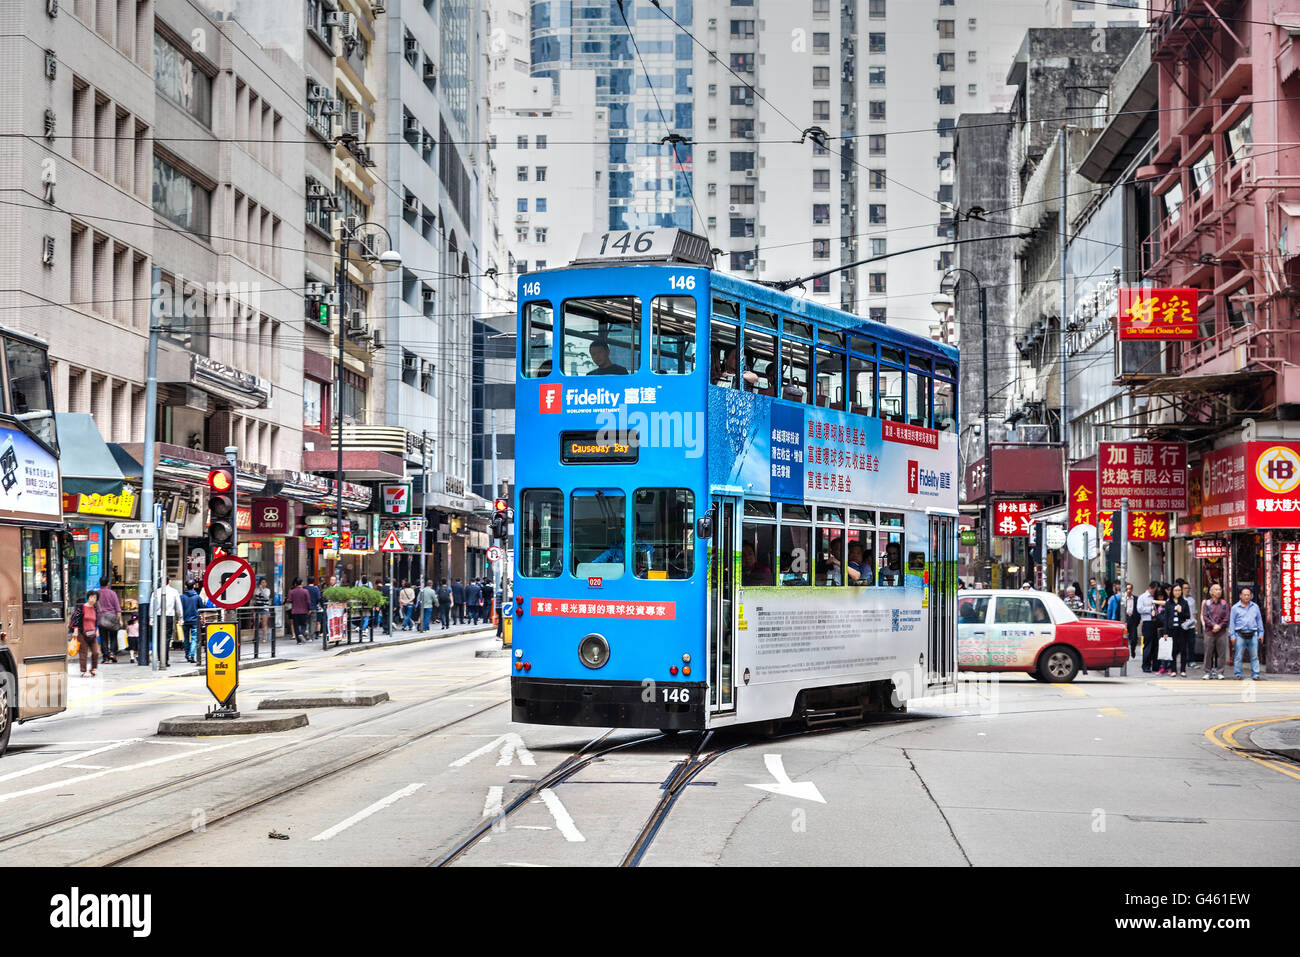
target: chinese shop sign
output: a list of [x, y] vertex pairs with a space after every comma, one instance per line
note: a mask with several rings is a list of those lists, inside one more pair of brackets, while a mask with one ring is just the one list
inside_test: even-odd
[[1204, 531], [1221, 531], [1240, 528], [1300, 528], [1300, 442], [1279, 442], [1257, 441], [1240, 444], [1208, 453], [1202, 461], [1201, 480], [1203, 498], [1202, 511], [1202, 527]]
[[1197, 539], [1195, 543], [1195, 558], [1225, 558], [1227, 554], [1227, 541], [1223, 539]]
[[1095, 470], [1087, 469], [1070, 469], [1068, 473], [1069, 525], [1071, 529], [1078, 525], [1095, 526], [1097, 518], [1096, 506], [1097, 490], [1097, 475]]
[[1199, 338], [1198, 321], [1198, 290], [1186, 288], [1154, 289], [1139, 289], [1128, 288], [1119, 290], [1118, 333], [1120, 340], [1194, 340]]
[[1281, 592], [1282, 618], [1285, 623], [1300, 623], [1300, 542], [1280, 542], [1281, 576]]
[[1118, 510], [1126, 498], [1131, 511], [1185, 512], [1188, 508], [1187, 481], [1187, 451], [1184, 443], [1140, 442], [1100, 443], [1098, 458], [1098, 508], [1102, 510]]
[[995, 517], [994, 534], [1001, 536], [1028, 536], [1033, 522], [1032, 516], [1040, 509], [1042, 503], [1035, 501], [996, 501], [995, 506]]

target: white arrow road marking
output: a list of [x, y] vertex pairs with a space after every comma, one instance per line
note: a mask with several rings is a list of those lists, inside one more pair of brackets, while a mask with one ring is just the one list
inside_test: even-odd
[[500, 756], [496, 766], [508, 766], [517, 754], [520, 764], [530, 766], [535, 765], [534, 759], [519, 734], [511, 732], [502, 735], [487, 744], [452, 762], [449, 767], [463, 767], [479, 757], [491, 751], [500, 745]]
[[418, 782], [407, 786], [374, 803], [332, 827], [311, 838], [312, 841], [326, 841], [372, 815], [420, 789], [424, 786], [424, 782]]
[[502, 813], [503, 795], [503, 786], [490, 786], [484, 804], [482, 818], [494, 818]]
[[0, 782], [6, 781], [47, 769], [63, 765], [133, 743], [137, 743], [142, 739], [132, 738], [114, 742], [102, 747], [66, 756], [62, 758], [14, 771], [0, 776]]
[[573, 820], [559, 799], [550, 788], [539, 791], [540, 796], [555, 820], [557, 826], [568, 842], [584, 842], [585, 838], [578, 830]]
[[764, 754], [764, 761], [768, 770], [776, 780], [776, 784], [748, 784], [747, 786], [780, 795], [823, 803], [827, 803], [813, 782], [792, 782], [784, 768], [781, 754]]

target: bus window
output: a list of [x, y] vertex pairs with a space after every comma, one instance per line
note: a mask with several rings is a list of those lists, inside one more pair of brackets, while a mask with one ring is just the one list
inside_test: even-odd
[[816, 369], [816, 405], [841, 411], [845, 411], [844, 390], [844, 354], [818, 347]]
[[743, 586], [771, 586], [775, 584], [773, 568], [773, 550], [776, 528], [776, 524], [765, 524], [753, 522], [744, 522], [742, 528], [742, 573], [741, 582]]
[[640, 489], [635, 492], [634, 519], [634, 538], [636, 554], [634, 573], [637, 578], [662, 579], [688, 579], [693, 575], [694, 547], [694, 497], [691, 491], [684, 489]]
[[715, 385], [731, 388], [739, 388], [739, 375], [738, 330], [735, 326], [714, 320], [710, 325], [710, 382]]
[[719, 298], [712, 299], [712, 311], [714, 315], [725, 317], [740, 322], [740, 308], [738, 303], [733, 301]]
[[876, 366], [874, 362], [852, 355], [850, 359], [850, 394], [851, 398], [850, 411], [856, 414], [871, 416], [876, 416]]
[[780, 584], [784, 586], [805, 586], [810, 584], [810, 562], [811, 526], [783, 524], [780, 527]]
[[822, 586], [839, 586], [845, 583], [844, 563], [845, 559], [845, 538], [843, 524], [843, 512], [839, 510], [818, 508], [817, 542], [817, 554], [815, 584]]
[[639, 366], [641, 303], [638, 297], [624, 296], [565, 300], [563, 307], [563, 322], [561, 344], [564, 372], [568, 375], [624, 375], [636, 372]]
[[813, 399], [810, 386], [810, 351], [807, 345], [787, 339], [782, 339], [783, 376], [782, 381], [782, 398], [790, 401], [811, 403]]
[[921, 426], [928, 428], [930, 424], [930, 379], [927, 375], [920, 373], [912, 373], [910, 387], [908, 391], [908, 423], [912, 425]]
[[551, 578], [557, 577], [562, 573], [563, 525], [563, 494], [557, 489], [531, 489], [522, 491], [519, 554], [520, 575], [528, 577]]
[[6, 338], [5, 347], [10, 394], [10, 412], [52, 449], [58, 449], [49, 363], [46, 350], [42, 347], [13, 338]]
[[940, 431], [955, 431], [956, 427], [954, 407], [955, 403], [955, 385], [936, 378], [933, 382], [934, 390], [934, 428]]
[[[579, 578], [597, 577], [611, 579], [623, 577], [625, 565], [625, 496], [620, 489], [576, 489], [571, 496], [570, 542], [572, 573]], [[636, 549], [638, 553], [648, 553], [651, 547], [637, 542]], [[638, 561], [646, 561], [642, 554], [637, 554]]]
[[652, 299], [652, 371], [659, 374], [688, 374], [694, 371], [696, 344], [696, 304], [693, 298], [686, 296], [660, 296]]
[[523, 373], [525, 377], [545, 377], [551, 375], [553, 356], [553, 310], [550, 302], [528, 302], [524, 307], [525, 321], [525, 343], [523, 361]]
[[776, 362], [776, 341], [774, 336], [746, 329], [744, 341], [744, 352], [745, 366], [743, 375], [746, 390], [770, 396], [775, 396]]
[[[65, 599], [62, 571], [62, 558], [58, 551], [57, 533], [50, 530], [22, 529], [22, 575], [23, 621], [58, 621], [62, 619]], [[84, 600], [85, 595], [73, 596], [76, 601]]]
[[881, 365], [879, 372], [879, 390], [880, 416], [885, 419], [900, 422], [905, 420], [903, 403], [904, 385], [904, 372], [900, 369], [896, 369]]

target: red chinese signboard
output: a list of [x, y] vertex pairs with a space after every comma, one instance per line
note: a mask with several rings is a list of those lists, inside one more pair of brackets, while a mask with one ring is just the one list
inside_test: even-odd
[[994, 534], [1000, 536], [1028, 536], [1033, 522], [1032, 515], [1040, 509], [1041, 503], [1037, 501], [995, 501], [995, 512]]
[[[1170, 523], [1166, 514], [1159, 512], [1132, 512], [1128, 513], [1128, 538], [1129, 542], [1163, 541], [1169, 539]], [[1102, 526], [1102, 541], [1110, 541], [1113, 537], [1113, 520], [1116, 512], [1107, 511], [1099, 513]]]
[[600, 617], [605, 618], [675, 620], [675, 602], [651, 601], [574, 600], [542, 599], [532, 598], [529, 611], [536, 616], [569, 617]]
[[1206, 531], [1221, 531], [1242, 528], [1300, 528], [1300, 442], [1255, 441], [1240, 444], [1208, 453], [1202, 461], [1202, 528]]
[[1190, 288], [1146, 289], [1119, 289], [1118, 316], [1118, 335], [1120, 340], [1194, 340], [1199, 338], [1198, 313], [1199, 290]]
[[1131, 511], [1185, 512], [1188, 507], [1187, 449], [1185, 443], [1139, 442], [1100, 443], [1098, 457], [1098, 508], [1102, 510], [1119, 510], [1125, 498]]
[[1197, 539], [1195, 543], [1195, 558], [1225, 558], [1227, 554], [1227, 542], [1223, 539]]
[[1280, 542], [1282, 621], [1289, 623], [1300, 622], [1300, 542]]
[[1072, 529], [1078, 525], [1096, 526], [1097, 517], [1096, 508], [1097, 486], [1096, 470], [1086, 469], [1070, 469], [1068, 473], [1068, 527]]

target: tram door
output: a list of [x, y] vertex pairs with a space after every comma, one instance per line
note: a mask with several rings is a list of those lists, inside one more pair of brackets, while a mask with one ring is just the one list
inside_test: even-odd
[[927, 685], [932, 688], [942, 686], [954, 686], [956, 678], [956, 537], [955, 518], [931, 515], [929, 525], [930, 569], [928, 586], [929, 590], [929, 643], [927, 657]]
[[710, 712], [727, 713], [735, 710], [733, 679], [735, 640], [735, 619], [738, 553], [736, 548], [737, 526], [737, 504], [735, 499], [716, 497], [713, 501], [714, 527], [710, 545], [709, 602]]

